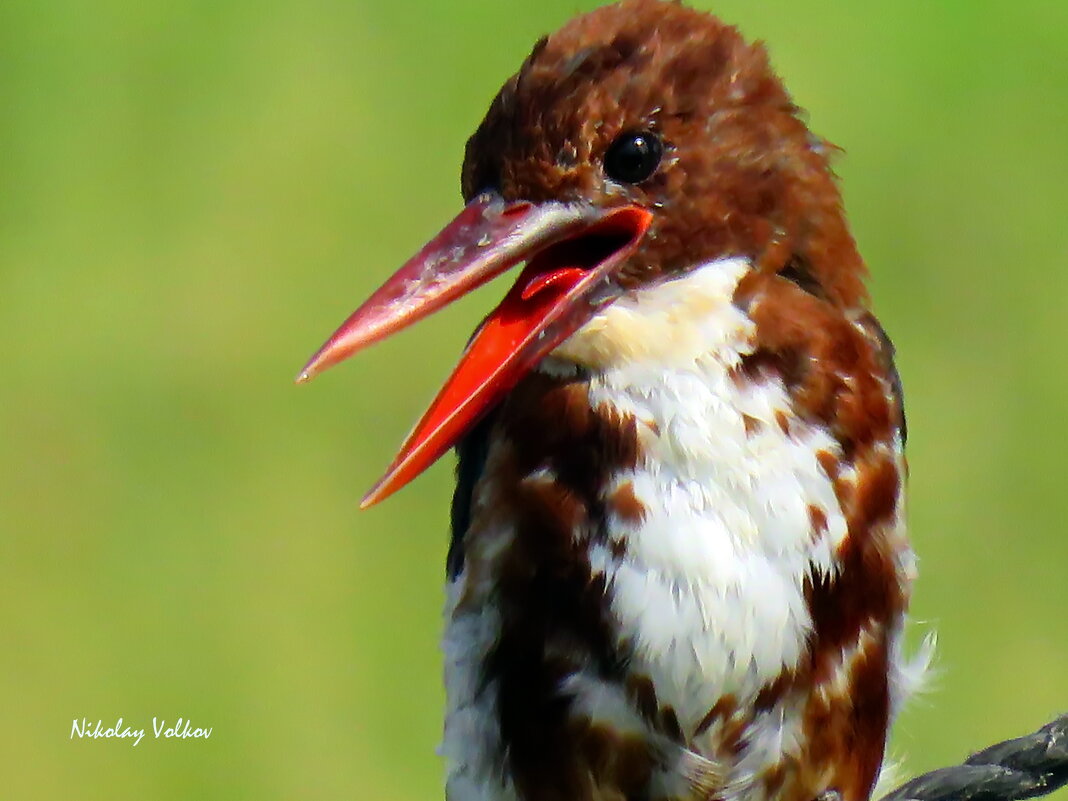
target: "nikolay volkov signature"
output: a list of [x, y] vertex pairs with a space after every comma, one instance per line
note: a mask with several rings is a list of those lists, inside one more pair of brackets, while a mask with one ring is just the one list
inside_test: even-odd
[[[72, 720], [72, 725], [70, 739], [132, 739], [134, 747], [138, 745], [146, 734], [147, 729], [124, 724], [124, 719], [120, 716], [113, 725], [105, 725], [102, 719], [92, 722], [85, 718]], [[152, 717], [152, 729], [155, 739], [209, 739], [214, 727], [194, 727], [191, 721], [180, 717], [171, 725], [167, 719]]]

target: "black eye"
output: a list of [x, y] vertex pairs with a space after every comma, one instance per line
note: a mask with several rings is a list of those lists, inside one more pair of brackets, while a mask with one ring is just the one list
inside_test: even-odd
[[604, 170], [610, 178], [623, 183], [638, 183], [647, 179], [654, 173], [659, 164], [663, 154], [663, 146], [658, 136], [650, 131], [624, 132], [613, 142], [605, 153], [604, 162]]

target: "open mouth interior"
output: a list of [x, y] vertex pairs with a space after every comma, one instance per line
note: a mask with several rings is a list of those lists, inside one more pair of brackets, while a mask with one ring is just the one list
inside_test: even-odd
[[555, 295], [566, 293], [596, 268], [611, 261], [613, 257], [634, 243], [644, 233], [644, 226], [634, 216], [620, 210], [574, 236], [549, 245], [530, 258], [515, 283], [511, 295], [517, 293], [521, 301], [529, 301], [539, 294], [550, 291]]

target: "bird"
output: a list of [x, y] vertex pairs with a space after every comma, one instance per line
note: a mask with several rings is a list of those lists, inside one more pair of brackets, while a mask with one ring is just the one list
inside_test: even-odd
[[903, 634], [917, 564], [904, 524], [906, 423], [893, 346], [871, 309], [865, 264], [849, 228], [833, 164], [838, 148], [814, 134], [772, 67], [765, 47], [709, 13], [664, 0], [625, 0], [581, 14], [538, 43], [498, 93], [465, 148], [461, 178], [464, 206], [455, 217], [342, 324], [297, 376], [303, 382], [521, 264], [515, 282], [475, 330], [458, 364], [363, 505], [377, 504], [453, 448], [458, 456], [445, 587], [443, 755], [449, 801], [711, 800], [720, 801], [868, 801], [885, 759], [888, 730], [925, 661], [905, 653]]

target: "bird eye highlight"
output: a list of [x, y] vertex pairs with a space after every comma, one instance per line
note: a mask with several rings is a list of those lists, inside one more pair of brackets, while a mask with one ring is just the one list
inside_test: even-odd
[[613, 142], [605, 153], [604, 168], [607, 175], [614, 180], [624, 183], [636, 184], [647, 179], [656, 171], [663, 154], [663, 146], [661, 140], [655, 133], [648, 131], [630, 131], [622, 134]]

